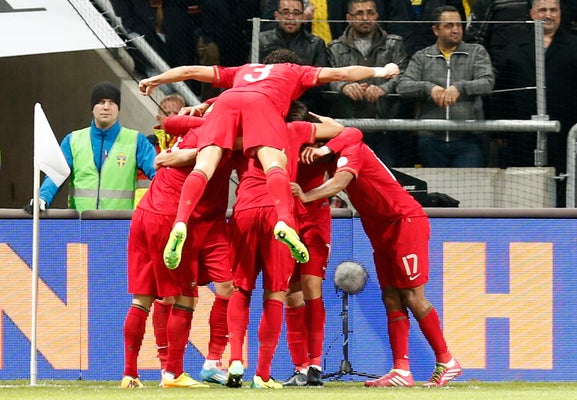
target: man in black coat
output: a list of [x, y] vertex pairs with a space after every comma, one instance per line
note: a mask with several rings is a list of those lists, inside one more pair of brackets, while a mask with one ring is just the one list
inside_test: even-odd
[[[561, 20], [561, 11], [559, 0], [535, 0], [530, 12], [532, 20], [542, 20], [544, 32], [546, 101], [546, 112], [550, 120], [559, 120], [561, 124], [561, 132], [547, 134], [547, 165], [555, 167], [556, 175], [566, 173], [567, 137], [568, 132], [577, 122], [577, 81], [574, 76], [577, 69], [577, 37], [560, 28]], [[515, 88], [534, 87], [536, 83], [536, 69], [534, 38], [532, 34], [523, 44], [513, 46], [507, 53], [508, 57], [504, 62], [502, 70], [498, 72], [499, 88]], [[535, 146], [535, 134], [514, 134], [508, 139], [510, 152], [510, 165], [533, 166], [533, 150]], [[521, 90], [513, 92], [511, 108], [508, 117], [518, 119], [528, 119], [537, 114], [535, 90]], [[557, 207], [565, 207], [565, 180], [558, 180], [557, 191]]]

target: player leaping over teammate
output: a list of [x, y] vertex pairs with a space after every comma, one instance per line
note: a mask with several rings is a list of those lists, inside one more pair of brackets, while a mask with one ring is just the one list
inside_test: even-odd
[[334, 81], [356, 81], [373, 77], [392, 77], [399, 74], [399, 68], [394, 64], [388, 64], [384, 67], [353, 66], [338, 68], [315, 67], [298, 65], [300, 61], [294, 52], [284, 49], [279, 49], [269, 54], [262, 64], [247, 64], [238, 67], [204, 66], [180, 66], [141, 81], [139, 87], [142, 95], [149, 95], [158, 85], [191, 79], [209, 83], [216, 87], [229, 89], [220, 95], [214, 104], [214, 109], [202, 127], [199, 135], [201, 139], [195, 167], [186, 180], [182, 190], [177, 216], [164, 253], [165, 262], [168, 268], [176, 268], [180, 262], [182, 247], [187, 235], [187, 222], [224, 152], [231, 150], [236, 136], [242, 131], [245, 154], [258, 158], [266, 175], [267, 188], [274, 202], [278, 217], [274, 230], [274, 236], [289, 247], [292, 256], [299, 262], [307, 262], [309, 258], [308, 250], [294, 229], [295, 221], [292, 208], [293, 200], [286, 168], [287, 161], [284, 149], [288, 148], [285, 119], [291, 100], [297, 100], [308, 88]]

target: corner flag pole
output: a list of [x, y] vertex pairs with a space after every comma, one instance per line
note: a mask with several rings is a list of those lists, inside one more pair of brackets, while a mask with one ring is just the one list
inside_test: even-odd
[[34, 164], [34, 183], [33, 206], [33, 230], [32, 273], [31, 298], [31, 330], [30, 373], [30, 385], [34, 387], [37, 383], [37, 316], [38, 294], [38, 282], [39, 276], [38, 272], [39, 236], [39, 198], [40, 176], [40, 169], [36, 162]]
[[39, 274], [38, 270], [39, 252], [39, 227], [40, 199], [39, 195], [40, 189], [40, 171], [43, 171], [57, 186], [61, 186], [70, 174], [70, 168], [55, 137], [52, 129], [40, 104], [36, 103], [34, 109], [34, 184], [33, 207], [33, 231], [32, 276], [31, 299], [32, 303], [31, 310], [31, 335], [30, 340], [31, 344], [30, 359], [30, 385], [34, 387], [37, 383], [37, 317], [38, 295], [38, 286]]

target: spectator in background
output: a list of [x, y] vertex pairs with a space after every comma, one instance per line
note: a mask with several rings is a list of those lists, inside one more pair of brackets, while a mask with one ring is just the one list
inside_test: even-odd
[[[559, 0], [534, 0], [530, 13], [532, 20], [543, 20], [545, 57], [546, 112], [551, 120], [558, 120], [561, 124], [561, 132], [547, 134], [547, 165], [555, 167], [556, 174], [566, 174], [567, 135], [572, 126], [577, 123], [577, 81], [574, 77], [574, 73], [577, 69], [577, 37], [560, 28], [562, 16]], [[530, 35], [523, 44], [510, 46], [503, 68], [498, 77], [500, 87], [509, 88], [535, 87], [536, 83], [536, 69], [534, 36]], [[508, 140], [510, 163], [514, 165], [533, 165], [533, 150], [535, 146], [535, 134], [512, 135]], [[528, 119], [537, 114], [536, 103], [536, 91], [517, 91], [512, 94], [513, 108], [509, 118]], [[557, 207], [565, 207], [565, 180], [559, 179], [557, 183]]]
[[[164, 40], [159, 36], [161, 30], [162, 14], [161, 1], [141, 0], [111, 0], [114, 12], [121, 20], [122, 26], [130, 33], [136, 33], [143, 36], [146, 41], [159, 56], [166, 60], [166, 52]], [[132, 46], [129, 45], [127, 48], [135, 63], [136, 72], [146, 76], [155, 74], [150, 64], [142, 54]]]
[[[389, 34], [378, 26], [376, 22], [379, 18], [375, 0], [350, 0], [346, 18], [349, 24], [343, 35], [329, 44], [328, 51], [329, 61], [332, 67], [341, 67], [349, 65], [379, 66], [391, 63], [397, 64], [402, 74], [408, 62], [402, 37]], [[387, 96], [394, 93], [400, 77], [395, 77], [390, 79], [378, 78], [369, 78], [359, 82], [330, 82], [330, 89], [335, 92], [332, 105], [332, 116], [336, 118], [398, 118], [400, 105], [398, 98]], [[365, 141], [383, 162], [393, 165], [399, 165], [405, 163], [398, 158], [397, 147], [402, 147], [406, 153], [407, 143], [400, 139], [408, 137], [406, 133], [367, 132], [364, 137]]]
[[[325, 43], [321, 38], [312, 34], [304, 29], [302, 20], [304, 13], [304, 6], [302, 0], [280, 0], [278, 3], [278, 8], [274, 13], [275, 20], [279, 21], [278, 25], [275, 29], [261, 32], [259, 36], [259, 54], [258, 62], [262, 62], [265, 57], [273, 51], [281, 48], [294, 51], [300, 59], [304, 65], [309, 65], [323, 67], [329, 66]], [[310, 89], [299, 99], [310, 109], [320, 113], [325, 113], [324, 104], [321, 98], [321, 93], [323, 86]]]
[[270, 53], [275, 50], [282, 48], [294, 51], [305, 65], [322, 66], [328, 66], [328, 60], [326, 52], [326, 47], [322, 39], [314, 35], [303, 29], [303, 23], [301, 20], [304, 14], [304, 6], [302, 0], [280, 0], [278, 3], [278, 8], [274, 13], [274, 19], [279, 21], [277, 27], [272, 30], [261, 32], [259, 39], [259, 63]]
[[[436, 8], [443, 6], [452, 6], [456, 8], [460, 16], [460, 21], [467, 21], [471, 8], [470, 4], [473, 0], [412, 0], [412, 16], [411, 20], [417, 21], [435, 21], [433, 13]], [[430, 29], [428, 24], [424, 23], [416, 23], [413, 27], [412, 32], [405, 36], [407, 52], [411, 57], [417, 51], [436, 43], [436, 37]], [[404, 0], [408, 2], [409, 0]]]
[[[142, 133], [121, 126], [118, 121], [121, 98], [120, 90], [112, 83], [106, 81], [96, 84], [91, 92], [90, 104], [92, 108], [93, 119], [90, 126], [70, 133], [62, 140], [61, 149], [71, 170], [68, 206], [81, 212], [85, 210], [133, 210], [137, 170], [141, 169], [150, 180], [155, 176], [154, 161], [156, 154], [153, 146]], [[56, 194], [60, 190], [49, 177], [45, 177], [40, 190], [40, 206], [41, 212], [51, 205]], [[27, 205], [26, 210], [31, 213], [31, 207]]]
[[[419, 103], [417, 118], [424, 119], [470, 120], [483, 118], [481, 95], [489, 94], [493, 88], [494, 78], [490, 58], [484, 47], [478, 44], [469, 44], [462, 41], [463, 27], [458, 9], [451, 6], [444, 6], [436, 9], [431, 16], [433, 21], [437, 21], [432, 28], [437, 39], [437, 43], [415, 53], [411, 59], [408, 66], [397, 87], [397, 92], [404, 97], [417, 99]], [[419, 155], [423, 167], [482, 167], [484, 162], [480, 137], [472, 132], [442, 132], [420, 131], [418, 141]]]

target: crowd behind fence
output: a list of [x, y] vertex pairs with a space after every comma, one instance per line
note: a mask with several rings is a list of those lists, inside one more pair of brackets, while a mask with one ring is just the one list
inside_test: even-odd
[[[462, 131], [473, 132], [480, 142], [483, 155], [482, 168], [549, 168], [547, 178], [552, 184], [542, 185], [540, 180], [532, 189], [530, 182], [523, 181], [527, 192], [550, 190], [558, 194], [544, 193], [543, 198], [563, 197], [552, 202], [537, 202], [531, 207], [570, 206], [564, 199], [575, 195], [565, 191], [565, 182], [574, 180], [575, 169], [565, 168], [575, 166], [574, 154], [567, 152], [567, 140], [572, 140], [567, 134], [576, 121], [566, 118], [566, 114], [573, 113], [577, 104], [577, 91], [571, 92], [567, 88], [561, 93], [551, 93], [551, 78], [547, 73], [546, 66], [554, 71], [556, 81], [563, 82], [573, 74], [575, 57], [568, 53], [559, 55], [557, 59], [564, 60], [562, 65], [549, 66], [545, 61], [550, 58], [543, 45], [545, 28], [541, 20], [531, 20], [528, 14], [508, 20], [487, 20], [474, 16], [464, 23], [464, 41], [479, 43], [486, 47], [490, 55], [495, 76], [495, 86], [489, 94], [482, 96], [482, 113], [478, 120], [415, 120], [420, 105], [393, 92], [388, 94], [387, 105], [396, 112], [389, 112], [386, 118], [351, 117], [338, 112], [333, 106], [337, 94], [328, 87], [321, 87], [320, 100], [321, 110], [313, 110], [333, 117], [346, 125], [356, 126], [365, 132], [366, 140], [388, 148], [390, 156], [377, 154], [388, 166], [396, 168], [418, 168], [422, 166], [417, 144], [419, 132], [424, 130], [436, 132]], [[196, 56], [190, 60], [190, 64], [207, 62], [209, 31], [231, 31], [220, 36], [225, 39], [235, 37], [230, 46], [219, 43], [220, 38], [213, 39], [220, 48], [220, 59], [210, 59], [226, 65], [260, 61], [259, 50], [264, 31], [277, 29], [279, 18], [273, 19], [270, 6], [268, 10], [254, 5], [241, 10], [229, 8], [225, 15], [211, 14], [213, 19], [207, 29], [207, 21], [202, 22], [203, 11], [189, 11], [191, 19], [186, 23], [199, 23], [191, 42], [198, 44]], [[161, 58], [152, 46], [140, 35], [123, 26], [125, 18], [118, 18], [109, 0], [93, 0], [97, 6], [111, 22], [127, 39], [127, 46], [144, 58], [148, 68], [141, 76], [162, 72], [173, 65]], [[439, 21], [419, 20], [378, 19], [377, 24], [391, 35], [404, 35], [407, 58], [411, 57], [419, 47], [415, 43], [422, 42], [421, 48], [436, 38], [430, 34], [432, 25]], [[514, 63], [507, 65], [507, 51], [517, 51], [523, 42], [528, 42], [535, 63], [528, 84], [516, 86], [520, 72]], [[167, 92], [176, 91], [184, 95], [188, 103], [195, 104], [205, 99], [203, 89], [198, 85], [188, 83], [166, 88]], [[330, 27], [334, 42], [351, 22], [344, 19], [323, 19]], [[548, 150], [563, 162], [548, 159], [547, 152], [552, 140], [555, 151]], [[572, 46], [577, 40], [577, 30], [567, 30]], [[511, 46], [504, 46], [499, 42], [508, 31]], [[311, 30], [311, 21], [301, 21], [305, 30]], [[510, 204], [532, 204], [514, 201]], [[288, 11], [287, 19], [293, 14]], [[453, 179], [449, 173], [446, 179]]]

